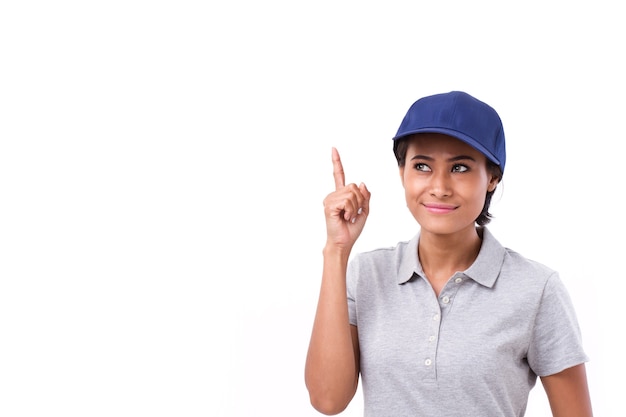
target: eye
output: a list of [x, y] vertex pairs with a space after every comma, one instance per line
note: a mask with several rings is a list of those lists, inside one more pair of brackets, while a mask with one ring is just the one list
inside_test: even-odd
[[430, 167], [424, 163], [419, 162], [414, 165], [414, 168], [419, 171], [427, 172], [431, 171]]
[[461, 164], [455, 164], [452, 169], [452, 172], [456, 172], [458, 173], [465, 172], [469, 170], [469, 167], [465, 165]]

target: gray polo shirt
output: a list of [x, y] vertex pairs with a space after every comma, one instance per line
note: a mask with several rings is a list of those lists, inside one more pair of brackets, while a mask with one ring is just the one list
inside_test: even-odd
[[583, 350], [577, 318], [567, 291], [556, 272], [501, 245], [486, 228], [480, 228], [483, 238], [480, 254], [470, 268], [451, 277], [438, 297], [426, 279], [417, 256], [419, 235], [392, 248], [380, 249], [355, 255], [348, 268], [348, 304], [351, 324], [358, 326], [361, 358], [361, 373], [365, 416], [378, 417], [422, 416], [427, 417], [485, 417], [522, 416], [526, 408], [529, 392], [539, 376], [551, 375], [588, 360]]

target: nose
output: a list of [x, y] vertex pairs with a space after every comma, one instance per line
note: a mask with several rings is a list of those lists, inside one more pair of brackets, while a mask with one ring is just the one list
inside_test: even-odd
[[448, 197], [452, 194], [450, 178], [450, 173], [442, 171], [433, 172], [430, 179], [430, 194], [435, 197], [439, 198], [443, 198]]

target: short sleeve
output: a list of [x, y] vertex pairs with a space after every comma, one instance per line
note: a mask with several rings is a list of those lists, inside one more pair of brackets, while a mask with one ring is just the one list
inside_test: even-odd
[[570, 367], [586, 362], [588, 358], [583, 349], [581, 332], [571, 299], [565, 287], [556, 272], [548, 278], [541, 298], [536, 316], [527, 358], [530, 367], [537, 375], [542, 376], [552, 375]]
[[348, 265], [346, 278], [347, 294], [347, 298], [349, 318], [349, 322], [353, 325], [357, 326], [356, 292], [357, 293], [356, 289], [358, 278], [358, 258], [354, 258], [354, 259], [350, 261]]

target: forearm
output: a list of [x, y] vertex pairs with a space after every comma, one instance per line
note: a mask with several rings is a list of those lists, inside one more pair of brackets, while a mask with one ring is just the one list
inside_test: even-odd
[[335, 414], [343, 410], [353, 397], [356, 390], [358, 379], [358, 367], [351, 327], [349, 321], [346, 294], [346, 277], [347, 255], [327, 248], [324, 252], [324, 262], [320, 294], [307, 357], [305, 371], [305, 380], [313, 406], [321, 412], [328, 414]]

